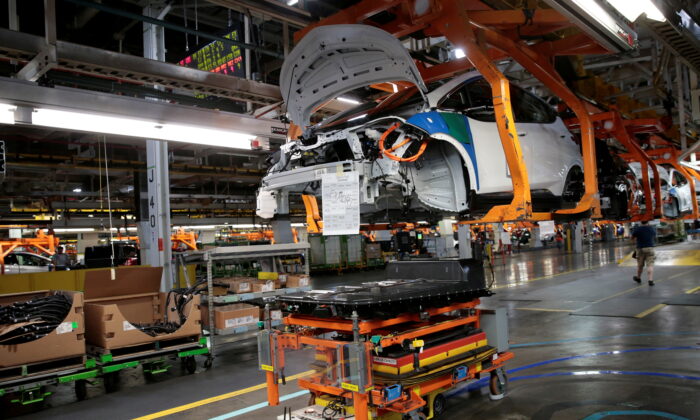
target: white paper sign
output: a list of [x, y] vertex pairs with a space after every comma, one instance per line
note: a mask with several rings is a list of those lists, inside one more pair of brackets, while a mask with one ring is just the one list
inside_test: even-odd
[[538, 223], [540, 230], [540, 239], [544, 238], [547, 234], [553, 235], [555, 231], [554, 230], [555, 226], [554, 221], [542, 221]]
[[123, 321], [123, 331], [137, 330], [137, 328], [129, 322], [127, 321]]
[[338, 173], [323, 174], [322, 181], [322, 201], [323, 223], [323, 236], [336, 235], [358, 234], [360, 222], [359, 177], [358, 172]]

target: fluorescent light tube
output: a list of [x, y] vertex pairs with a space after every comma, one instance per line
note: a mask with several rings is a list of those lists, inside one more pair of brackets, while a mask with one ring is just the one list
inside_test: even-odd
[[650, 19], [662, 22], [666, 20], [666, 19], [660, 10], [655, 6], [651, 0], [607, 0], [611, 5], [630, 21], [633, 22], [642, 14], [646, 14], [646, 17]]
[[71, 111], [37, 108], [32, 114], [32, 124], [42, 126], [80, 131], [137, 137], [141, 138], [181, 142], [195, 144], [251, 150], [251, 142], [256, 136], [238, 132], [175, 124], [164, 124], [153, 121], [142, 120]]
[[14, 113], [17, 107], [13, 105], [4, 104], [0, 104], [0, 124], [15, 124], [15, 120]]
[[287, 3], [288, 6], [292, 6], [298, 3], [298, 0], [288, 0]]
[[361, 119], [367, 116], [367, 114], [364, 114], [348, 119], [348, 121], [352, 121], [356, 120]]
[[342, 102], [350, 103], [353, 104], [358, 105], [362, 102], [349, 98], [343, 97], [339, 97], [336, 99]]

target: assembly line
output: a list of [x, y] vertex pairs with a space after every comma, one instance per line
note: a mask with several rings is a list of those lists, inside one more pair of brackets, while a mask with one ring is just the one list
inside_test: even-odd
[[698, 418], [700, 306], [700, 10], [694, 2], [663, 0], [411, 0], [124, 1], [44, 0], [41, 10], [8, 0], [6, 18], [0, 24], [0, 157], [0, 417], [67, 418], [71, 417], [323, 420], [517, 419]]

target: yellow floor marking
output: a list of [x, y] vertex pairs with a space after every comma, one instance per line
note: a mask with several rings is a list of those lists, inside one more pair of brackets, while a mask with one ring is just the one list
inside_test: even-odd
[[[598, 300], [593, 302], [592, 304], [596, 304], [625, 294], [646, 286], [646, 284], [642, 284], [631, 288], [612, 295]], [[672, 276], [666, 278], [660, 279], [655, 279], [655, 283], [666, 280], [670, 280], [678, 277], [683, 276], [695, 270], [696, 269], [691, 269], [680, 273], [678, 273]]]
[[636, 318], [640, 319], [666, 306], [665, 304], [658, 304], [654, 306], [634, 316]]
[[572, 312], [572, 310], [563, 309], [543, 308], [523, 307], [519, 308], [514, 308], [517, 310], [525, 310], [536, 311], [555, 312]]
[[[257, 385], [204, 399], [187, 404], [171, 408], [134, 419], [135, 420], [146, 420], [159, 418], [205, 405], [231, 398], [248, 393], [267, 388], [267, 383], [263, 383]], [[310, 370], [287, 377], [286, 380], [290, 381], [313, 374], [314, 370]]]
[[[654, 251], [656, 256], [655, 263], [656, 266], [696, 266], [700, 265], [700, 250], [670, 250], [658, 249]], [[636, 260], [631, 259], [631, 254], [622, 259], [619, 264], [626, 266], [636, 266], [637, 264]]]
[[[621, 265], [632, 259], [633, 252], [630, 252], [622, 258], [623, 259], [618, 260], [618, 265]], [[637, 263], [633, 264], [636, 265], [636, 264]]]
[[700, 291], [700, 286], [697, 287], [689, 290], [688, 290], [684, 293], [688, 294], [692, 294], [698, 291]]

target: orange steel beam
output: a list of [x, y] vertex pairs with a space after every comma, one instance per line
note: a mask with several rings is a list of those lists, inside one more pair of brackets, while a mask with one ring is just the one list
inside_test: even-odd
[[[352, 320], [332, 318], [333, 319], [304, 316], [292, 314], [283, 319], [284, 325], [297, 325], [314, 328], [339, 331], [352, 331]], [[409, 322], [417, 322], [421, 321], [419, 314], [406, 314], [386, 320], [379, 320], [361, 321], [359, 324], [361, 334], [365, 334], [374, 330], [399, 324]], [[429, 316], [439, 315], [455, 310], [474, 308], [480, 301], [476, 299], [468, 302], [457, 303], [452, 305], [440, 308], [432, 308], [425, 311]]]
[[542, 42], [533, 45], [532, 49], [545, 56], [553, 57], [554, 56], [593, 54], [603, 54], [609, 52], [583, 33], [578, 33], [558, 40]]
[[371, 16], [401, 4], [404, 0], [364, 0], [349, 8], [342, 10], [335, 14], [325, 18], [318, 22], [309, 25], [294, 33], [294, 41], [297, 42], [311, 30], [319, 26], [339, 24], [360, 23], [365, 19]]
[[509, 82], [487, 55], [478, 41], [469, 21], [469, 17], [463, 0], [441, 0], [442, 13], [432, 24], [430, 29], [426, 30], [426, 34], [431, 36], [444, 35], [451, 43], [465, 52], [466, 57], [491, 85], [493, 98], [494, 109], [499, 135], [511, 176], [513, 191], [513, 198], [510, 204], [493, 206], [481, 220], [486, 221], [499, 221], [528, 219], [532, 217], [532, 203], [527, 170], [515, 125], [515, 121], [510, 98]]
[[53, 234], [45, 234], [43, 231], [39, 230], [35, 238], [19, 238], [17, 239], [0, 241], [0, 264], [4, 264], [4, 258], [10, 253], [18, 247], [29, 248], [33, 248], [42, 253], [45, 253], [51, 255], [55, 254], [59, 241]]
[[266, 374], [267, 394], [268, 398], [268, 402], [270, 406], [275, 406], [279, 405], [279, 390], [277, 382], [275, 373], [267, 371]]
[[467, 317], [463, 317], [441, 322], [435, 324], [429, 325], [412, 330], [396, 334], [396, 335], [381, 339], [380, 345], [385, 348], [395, 344], [399, 344], [406, 340], [407, 340], [457, 327], [479, 321], [477, 316], [469, 316]]
[[522, 43], [517, 43], [493, 30], [479, 25], [475, 25], [483, 32], [486, 42], [494, 47], [504, 51], [512, 57], [566, 103], [574, 112], [578, 118], [581, 128], [581, 135], [584, 164], [584, 175], [585, 193], [575, 208], [556, 211], [555, 214], [578, 214], [590, 211], [593, 218], [601, 218], [597, 176], [595, 141], [593, 126], [586, 108], [582, 101], [569, 89], [554, 67], [550, 63], [549, 58], [540, 55]]
[[[672, 166], [686, 178], [690, 185], [693, 197], [692, 202], [693, 210], [690, 218], [696, 219], [699, 217], [698, 212], [698, 201], [695, 195], [695, 181], [692, 175], [679, 161], [679, 151], [669, 143], [659, 137], [658, 137], [653, 140], [656, 141], [662, 140], [669, 146], [659, 149], [653, 149], [648, 153], [656, 158], [657, 163], [668, 164]], [[664, 156], [668, 153], [668, 157]]]
[[[643, 216], [636, 218], [638, 220], [651, 220], [656, 216], [661, 217], [661, 199], [660, 180], [658, 174], [658, 169], [653, 161], [632, 137], [632, 132], [638, 132], [639, 128], [647, 125], [646, 121], [628, 120], [624, 120], [621, 114], [618, 110], [614, 109], [612, 111], [595, 114], [592, 118], [598, 123], [597, 130], [603, 134], [612, 136], [617, 140], [635, 157], [634, 160], [640, 162], [642, 173], [642, 181], [645, 197], [645, 204], [646, 208]], [[652, 197], [648, 170], [651, 166], [655, 181], [654, 194], [656, 198], [656, 207], [652, 203]]]
[[306, 213], [306, 221], [307, 225], [308, 233], [321, 233], [322, 228], [318, 222], [321, 218], [316, 197], [312, 195], [302, 194], [302, 199], [305, 207]]

